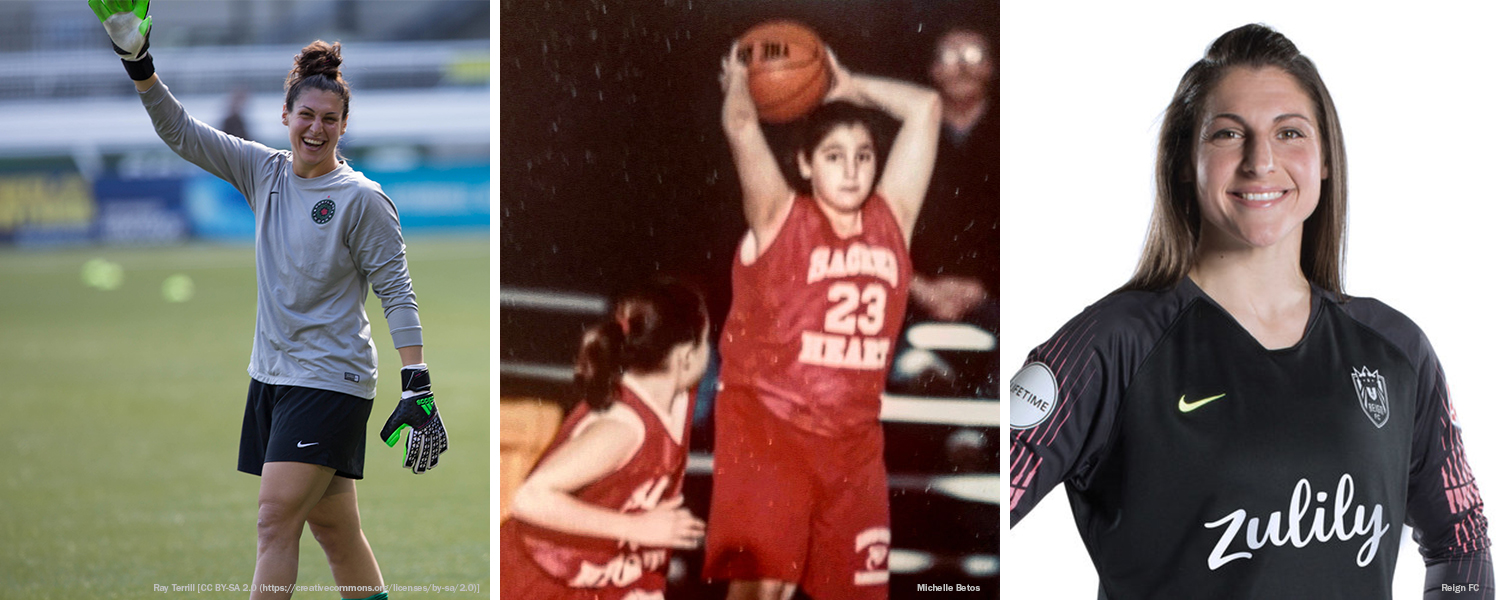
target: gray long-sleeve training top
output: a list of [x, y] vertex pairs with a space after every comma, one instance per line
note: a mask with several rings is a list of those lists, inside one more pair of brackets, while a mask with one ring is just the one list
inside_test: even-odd
[[374, 399], [377, 375], [376, 350], [363, 304], [371, 288], [380, 299], [395, 348], [422, 345], [421, 327], [395, 206], [377, 184], [342, 162], [332, 172], [310, 179], [293, 174], [291, 153], [227, 135], [189, 116], [161, 81], [140, 95], [157, 133], [177, 155], [234, 185], [243, 194], [256, 217], [255, 238], [257, 293], [256, 326], [248, 374], [263, 383], [324, 389]]

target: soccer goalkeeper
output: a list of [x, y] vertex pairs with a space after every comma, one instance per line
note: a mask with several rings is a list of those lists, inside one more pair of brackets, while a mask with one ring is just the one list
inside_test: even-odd
[[[341, 45], [316, 41], [303, 48], [286, 80], [282, 121], [288, 128], [290, 150], [278, 150], [230, 136], [190, 117], [156, 74], [148, 49], [152, 25], [148, 0], [89, 0], [130, 76], [160, 138], [181, 157], [234, 185], [246, 198], [256, 217], [257, 314], [238, 469], [261, 476], [257, 525], [258, 540], [252, 599], [289, 597], [296, 578], [299, 540], [305, 523], [323, 547], [337, 585], [378, 592], [384, 585], [377, 561], [361, 529], [355, 481], [362, 479], [367, 425], [376, 391], [377, 359], [363, 302], [369, 289], [380, 298], [392, 339], [402, 360], [402, 396], [380, 435], [391, 446], [409, 429], [403, 466], [421, 474], [435, 466], [448, 441], [431, 389], [431, 381], [423, 356], [422, 333], [396, 210], [379, 186], [351, 168], [339, 154], [338, 144], [348, 124], [350, 88], [340, 75]], [[385, 599], [384, 591], [367, 597]]]

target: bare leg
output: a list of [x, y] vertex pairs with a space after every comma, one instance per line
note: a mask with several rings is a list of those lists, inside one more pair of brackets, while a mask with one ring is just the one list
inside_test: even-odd
[[754, 581], [732, 581], [729, 586], [726, 600], [790, 600], [796, 589], [796, 585], [786, 581], [766, 579]]
[[[355, 482], [347, 478], [334, 476], [323, 496], [308, 514], [307, 521], [309, 528], [325, 552], [337, 586], [382, 586], [383, 581], [377, 561], [361, 529]], [[350, 591], [344, 594], [344, 598], [364, 598], [376, 592]]]
[[296, 581], [300, 538], [307, 516], [325, 493], [334, 475], [334, 469], [323, 466], [293, 462], [268, 462], [263, 465], [257, 523], [258, 538], [256, 567], [250, 596], [252, 600], [280, 600], [292, 597], [291, 590]]

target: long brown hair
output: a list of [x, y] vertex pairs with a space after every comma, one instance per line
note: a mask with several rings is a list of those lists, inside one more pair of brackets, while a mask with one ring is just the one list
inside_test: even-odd
[[1303, 225], [1300, 264], [1309, 282], [1344, 298], [1342, 278], [1347, 222], [1347, 159], [1340, 122], [1332, 100], [1314, 64], [1286, 37], [1265, 25], [1251, 24], [1229, 31], [1214, 41], [1203, 57], [1186, 71], [1164, 115], [1159, 141], [1155, 178], [1157, 191], [1148, 236], [1134, 275], [1120, 290], [1163, 290], [1184, 279], [1196, 261], [1195, 251], [1201, 232], [1201, 216], [1197, 208], [1194, 155], [1205, 99], [1231, 67], [1277, 67], [1290, 75], [1313, 102], [1328, 176], [1322, 180], [1318, 206]]

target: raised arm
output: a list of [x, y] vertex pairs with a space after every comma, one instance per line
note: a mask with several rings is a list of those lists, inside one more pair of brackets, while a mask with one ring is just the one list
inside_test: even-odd
[[139, 93], [143, 93], [149, 90], [159, 82], [158, 76], [153, 72], [149, 77], [149, 78], [143, 81], [137, 81], [133, 80], [133, 84]]
[[252, 209], [257, 209], [253, 173], [258, 162], [268, 161], [274, 152], [267, 147], [230, 136], [189, 116], [161, 82], [154, 69], [154, 63], [149, 51], [149, 37], [152, 27], [152, 17], [148, 16], [149, 0], [90, 0], [89, 5], [106, 29], [115, 50], [135, 86], [160, 138], [179, 156], [234, 185], [244, 194]]
[[157, 83], [153, 62], [149, 54], [149, 37], [152, 27], [152, 19], [148, 14], [150, 0], [89, 0], [88, 4], [110, 36], [113, 48], [121, 59], [138, 92], [145, 92]]
[[941, 124], [941, 103], [939, 95], [930, 88], [896, 80], [852, 73], [842, 68], [830, 50], [828, 54], [834, 78], [834, 84], [826, 100], [844, 100], [886, 112], [902, 123], [892, 145], [881, 180], [877, 184], [877, 192], [889, 202], [909, 243], [933, 170]]
[[775, 236], [789, 212], [793, 191], [782, 175], [776, 159], [761, 129], [757, 111], [749, 92], [747, 69], [744, 62], [738, 59], [738, 43], [722, 61], [721, 82], [725, 95], [722, 116], [722, 124], [731, 149], [742, 192], [744, 214], [756, 244], [755, 255], [759, 255]]

